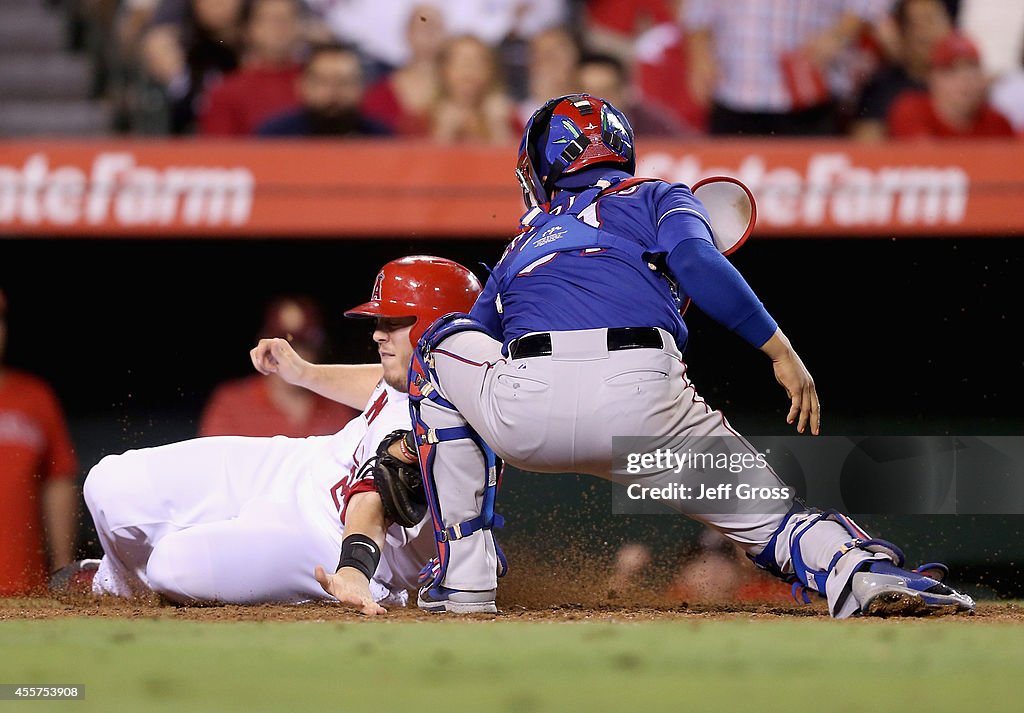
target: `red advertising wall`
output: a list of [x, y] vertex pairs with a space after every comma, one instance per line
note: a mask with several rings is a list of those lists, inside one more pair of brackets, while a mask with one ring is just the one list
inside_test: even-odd
[[[0, 235], [81, 236], [314, 236], [326, 237], [407, 236], [500, 237], [513, 233], [523, 206], [514, 176], [515, 147], [451, 147], [407, 141], [280, 141], [137, 140], [131, 141], [0, 141]], [[692, 184], [704, 176], [724, 174], [740, 178], [751, 188], [758, 203], [758, 236], [813, 236], [1024, 235], [1024, 141], [856, 144], [846, 141], [748, 140], [639, 144], [639, 174]]]

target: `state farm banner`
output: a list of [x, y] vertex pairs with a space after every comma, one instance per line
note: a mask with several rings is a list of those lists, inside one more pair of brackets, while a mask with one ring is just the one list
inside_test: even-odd
[[[194, 139], [145, 141], [0, 141], [0, 236], [76, 236], [315, 237], [505, 237], [513, 233], [523, 207], [514, 175], [515, 147], [451, 146], [393, 140], [359, 141], [214, 141]], [[756, 236], [831, 236], [1024, 235], [1024, 142], [891, 143], [866, 146], [845, 141], [748, 140], [640, 143], [638, 174], [691, 184], [708, 175], [733, 175], [749, 185], [759, 203]]]
[[439, 235], [494, 235], [514, 229], [518, 214], [516, 185], [509, 178], [509, 152], [491, 149], [446, 149], [427, 144], [390, 141], [361, 142], [168, 140], [164, 141], [0, 143], [0, 232], [18, 234], [130, 236], [316, 236], [329, 237]]

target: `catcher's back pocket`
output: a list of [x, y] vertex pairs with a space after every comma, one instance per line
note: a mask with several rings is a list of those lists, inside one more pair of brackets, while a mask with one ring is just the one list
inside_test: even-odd
[[654, 369], [632, 369], [609, 376], [605, 378], [605, 384], [612, 387], [619, 386], [630, 386], [652, 382], [660, 383], [664, 383], [668, 381], [669, 375], [666, 371]]
[[517, 393], [529, 393], [533, 394], [548, 391], [550, 387], [547, 383], [533, 378], [525, 378], [516, 374], [510, 374], [506, 373], [497, 375], [497, 382], [496, 391], [500, 390], [514, 399]]

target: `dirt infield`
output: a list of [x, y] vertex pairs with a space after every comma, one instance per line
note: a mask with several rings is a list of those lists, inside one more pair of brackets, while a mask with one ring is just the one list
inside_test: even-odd
[[[779, 590], [787, 593], [782, 602], [737, 604], [712, 601], [677, 602], [665, 598], [672, 567], [655, 568], [620, 591], [610, 591], [607, 577], [601, 574], [610, 571], [610, 564], [568, 547], [557, 562], [544, 562], [520, 555], [515, 568], [500, 583], [498, 598], [499, 614], [459, 617], [478, 621], [638, 621], [781, 620], [790, 616], [802, 619], [828, 618], [824, 600], [816, 600], [808, 606], [789, 602], [787, 585], [778, 582]], [[226, 622], [239, 621], [359, 621], [367, 618], [335, 604], [315, 603], [300, 605], [227, 605], [187, 607], [164, 603], [154, 594], [144, 601], [79, 595], [57, 598], [0, 599], [0, 621], [92, 617]], [[1024, 623], [1024, 602], [985, 600], [973, 616], [946, 617], [959, 620]], [[445, 618], [416, 609], [412, 591], [413, 605], [407, 608], [391, 607], [382, 621], [439, 621]]]
[[[221, 622], [246, 621], [352, 621], [364, 619], [360, 614], [329, 604], [237, 606], [233, 605], [186, 607], [164, 604], [157, 600], [133, 601], [111, 598], [80, 597], [59, 599], [42, 598], [0, 599], [0, 621], [88, 617], [158, 619]], [[671, 606], [644, 606], [633, 604], [595, 605], [569, 602], [545, 607], [527, 607], [513, 602], [501, 603], [499, 615], [476, 615], [465, 618], [483, 621], [656, 621], [753, 619], [776, 620], [788, 617], [811, 618], [827, 618], [827, 613], [822, 605], [799, 606], [686, 604]], [[1024, 604], [1015, 602], [982, 602], [973, 616], [960, 616], [955, 619], [992, 623], [997, 622], [1024, 624]], [[414, 608], [392, 608], [380, 621], [438, 621], [439, 617]]]

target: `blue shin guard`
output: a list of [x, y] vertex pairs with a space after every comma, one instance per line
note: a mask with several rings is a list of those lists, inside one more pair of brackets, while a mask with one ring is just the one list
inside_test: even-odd
[[[491, 531], [503, 526], [503, 518], [493, 511], [500, 480], [502, 462], [438, 389], [438, 379], [433, 367], [432, 351], [441, 341], [455, 333], [463, 331], [484, 331], [479, 323], [463, 315], [453, 314], [438, 320], [423, 336], [414, 354], [410, 372], [410, 408], [418, 449], [419, 461], [437, 546], [437, 558], [426, 566], [421, 574], [421, 602], [442, 602], [446, 611], [491, 611], [479, 608], [478, 597], [470, 597], [474, 602], [456, 602], [460, 591], [444, 586], [452, 555], [453, 545], [483, 530], [493, 543], [498, 577], [504, 574], [508, 564]], [[479, 496], [479, 508], [475, 515], [453, 522], [443, 514], [453, 508], [443, 495], [446, 483], [439, 485], [436, 479], [437, 465], [441, 444], [468, 440], [477, 455], [471, 456], [461, 449], [462, 458], [468, 462], [472, 461], [474, 470], [482, 463], [483, 468], [475, 482], [472, 475], [459, 472], [461, 489], [475, 490], [473, 497]], [[447, 427], [427, 422], [442, 417]], [[465, 512], [466, 506], [463, 502], [459, 512]], [[493, 584], [490, 603], [493, 607]], [[429, 604], [423, 606], [437, 611]]]

